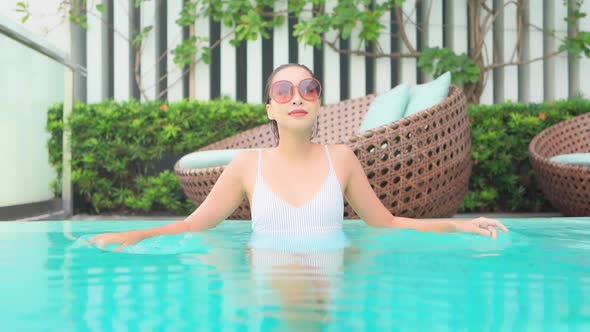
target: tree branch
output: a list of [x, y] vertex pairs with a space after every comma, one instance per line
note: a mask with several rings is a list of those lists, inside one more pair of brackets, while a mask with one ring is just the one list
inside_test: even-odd
[[396, 5], [394, 6], [395, 10], [396, 22], [397, 24], [399, 33], [402, 40], [404, 44], [409, 51], [409, 52], [414, 54], [418, 52], [416, 50], [413, 46], [409, 40], [409, 39], [406, 33], [404, 24], [403, 23], [403, 14], [399, 6]]
[[554, 51], [554, 52], [543, 56], [532, 59], [520, 61], [513, 61], [504, 63], [494, 64], [484, 67], [484, 71], [488, 71], [494, 69], [508, 66], [513, 65], [524, 65], [529, 64], [533, 62], [544, 60], [554, 57], [560, 54], [566, 52], [564, 51]]
[[331, 41], [323, 37], [322, 36], [322, 41], [331, 48], [331, 49], [340, 54], [353, 55], [364, 56], [372, 58], [418, 58], [422, 53], [416, 51], [409, 53], [396, 52], [392, 53], [374, 52], [363, 51], [347, 49], [340, 49], [336, 43], [338, 39]]
[[141, 56], [142, 50], [141, 52], [141, 47], [136, 47], [135, 52], [136, 50], [135, 57], [135, 63], [134, 72], [135, 80], [141, 95], [143, 95], [143, 96], [145, 100], [149, 100], [149, 99], [145, 91], [146, 90], [142, 88], [141, 76], [140, 72]]
[[[191, 67], [187, 65], [187, 69], [183, 70], [180, 76], [173, 82], [168, 84], [168, 87], [171, 87], [178, 83], [185, 75], [191, 71]], [[158, 99], [162, 97], [169, 89], [170, 88], [167, 88], [160, 92], [156, 97], [156, 99]], [[200, 59], [197, 61], [199, 62], [202, 60]], [[163, 75], [166, 76], [168, 75]]]
[[517, 11], [518, 25], [517, 29], [518, 33], [514, 51], [511, 57], [511, 61], [514, 61], [515, 55], [519, 54], [518, 55], [519, 62], [521, 60], [523, 43], [524, 33], [524, 9], [526, 5], [526, 0], [517, 0]]
[[491, 10], [487, 10], [487, 14], [482, 23], [479, 8], [481, 7], [485, 9], [488, 8], [485, 4], [485, 1], [480, 0], [476, 0], [480, 6], [473, 6], [473, 21], [475, 24], [472, 23], [474, 27], [473, 39], [473, 44], [476, 47], [471, 49], [476, 51], [472, 53], [472, 58], [476, 59], [479, 58], [484, 48], [485, 42], [485, 36], [488, 31], [484, 31], [483, 27], [485, 27], [492, 14]]
[[509, 1], [505, 3], [504, 4], [492, 17], [488, 27], [485, 28], [485, 33], [487, 34], [488, 32], [492, 27], [495, 22], [498, 18], [500, 16], [504, 13], [505, 10], [508, 5], [513, 4], [518, 7], [518, 3], [515, 1]]
[[[180, 76], [173, 82], [168, 84], [168, 86], [172, 86], [182, 79], [184, 75], [191, 71], [191, 66], [195, 66], [200, 63], [203, 59], [202, 57], [197, 60], [193, 61], [193, 63], [188, 68], [184, 70]], [[209, 47], [212, 50], [217, 47], [222, 43], [222, 41], [226, 39], [230, 36], [235, 32], [235, 28], [227, 33]], [[160, 98], [168, 89], [165, 89], [156, 96], [156, 99]], [[164, 78], [159, 78], [161, 79], [157, 81], [155, 85], [157, 85]], [[167, 74], [163, 76], [167, 76]]]

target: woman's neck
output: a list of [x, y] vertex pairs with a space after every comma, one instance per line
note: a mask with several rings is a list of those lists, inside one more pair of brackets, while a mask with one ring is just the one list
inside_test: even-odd
[[311, 152], [314, 144], [310, 141], [309, 133], [303, 133], [299, 134], [292, 133], [294, 134], [286, 134], [280, 136], [279, 143], [276, 149], [277, 151], [282, 157], [292, 161], [297, 161], [304, 160], [308, 159]]

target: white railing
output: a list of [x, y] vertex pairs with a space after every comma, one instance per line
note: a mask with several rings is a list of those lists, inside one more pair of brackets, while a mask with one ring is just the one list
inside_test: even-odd
[[[0, 16], [0, 63], [2, 75], [0, 75], [0, 153], [3, 159], [0, 175], [0, 211], [13, 211], [20, 206], [24, 207], [54, 200], [54, 194], [50, 188], [50, 182], [57, 178], [57, 174], [49, 162], [49, 155], [47, 145], [49, 134], [46, 129], [48, 109], [56, 103], [64, 103], [64, 118], [70, 114], [72, 106], [73, 72], [77, 71], [84, 74], [85, 70], [71, 62], [68, 56], [40, 38], [33, 35], [19, 25]], [[61, 215], [69, 216], [72, 212], [70, 152], [68, 134], [64, 132], [62, 187], [62, 206], [53, 208], [61, 209]], [[25, 217], [35, 217], [29, 214]]]
[[[563, 98], [579, 93], [590, 95], [590, 81], [583, 79], [583, 75], [572, 75], [572, 70], [590, 74], [590, 60], [582, 58], [575, 67], [568, 64], [567, 54], [555, 58], [526, 65], [501, 68], [488, 75], [481, 102], [485, 104], [497, 103], [505, 100], [537, 102]], [[374, 73], [365, 73], [365, 59], [358, 56], [350, 56], [348, 70], [342, 71], [339, 54], [324, 46], [321, 59], [325, 86], [325, 103], [332, 103], [341, 100], [340, 80], [348, 80], [349, 98], [365, 95], [365, 81], [372, 78], [376, 93], [384, 92], [392, 87], [391, 72], [391, 62], [388, 58], [374, 60]], [[426, 46], [446, 46], [458, 53], [468, 52], [468, 25], [467, 0], [423, 0], [424, 6], [428, 8], [429, 25], [423, 41]], [[182, 31], [175, 23], [184, 0], [145, 1], [140, 8], [141, 27], [162, 22], [155, 19], [164, 6], [166, 10], [166, 34], [151, 33], [144, 46], [141, 64], [142, 81], [148, 98], [156, 96], [156, 70], [154, 66], [159, 56], [156, 46], [159, 38], [166, 38], [168, 49], [172, 49], [182, 41]], [[236, 98], [236, 49], [224, 40], [219, 50], [220, 71], [216, 72], [209, 66], [202, 63], [197, 65], [192, 77], [194, 81], [188, 94], [202, 100], [210, 99], [212, 87], [210, 83], [219, 81], [221, 94]], [[114, 0], [114, 27], [120, 31], [114, 35], [114, 77], [109, 84], [114, 84], [114, 99], [127, 100], [132, 94], [129, 88], [133, 64], [129, 60], [129, 44], [123, 36], [129, 37], [129, 20], [133, 10], [126, 1]], [[105, 28], [99, 19], [90, 19], [86, 37], [88, 73], [88, 102], [95, 102], [106, 98], [104, 60], [106, 44], [103, 35]], [[508, 6], [505, 13], [497, 22], [497, 27], [487, 35], [485, 52], [488, 57], [493, 57], [494, 47], [498, 47], [498, 55], [506, 59], [512, 56], [517, 35], [516, 6]], [[555, 30], [558, 37], [567, 36], [566, 9], [561, 1], [530, 0], [528, 15], [531, 23], [549, 30]], [[263, 43], [259, 40], [247, 42], [247, 101], [257, 103], [262, 101], [262, 86], [265, 79], [262, 67]], [[531, 27], [523, 47], [528, 59], [549, 53], [557, 48], [558, 42]], [[289, 35], [286, 24], [275, 29], [273, 35], [273, 66], [287, 62], [289, 57]], [[178, 80], [181, 71], [174, 65], [170, 53], [167, 60], [168, 76], [168, 99], [172, 101], [187, 97], [182, 80]], [[399, 82], [417, 83], [416, 59], [399, 59]], [[314, 65], [313, 49], [302, 45], [298, 45], [298, 61], [313, 69]], [[210, 19], [199, 19], [194, 27], [198, 35], [209, 35]], [[406, 21], [416, 19], [415, 1], [407, 1], [404, 5], [404, 10], [409, 16]], [[416, 27], [408, 22], [407, 29], [408, 38], [415, 43], [418, 35]], [[390, 43], [384, 35], [380, 43], [385, 52], [391, 50]], [[590, 30], [590, 20], [586, 18], [581, 21], [581, 30]], [[590, 5], [587, 0], [583, 5], [582, 12], [590, 13]], [[444, 12], [451, 21], [443, 30]], [[389, 30], [389, 14], [382, 18]], [[285, 6], [286, 0], [278, 1], [276, 6]], [[327, 10], [336, 2], [328, 1]], [[221, 35], [227, 32], [227, 28], [221, 27]], [[424, 75], [424, 81], [431, 80], [430, 75]], [[358, 41], [353, 39], [349, 42], [354, 46]], [[447, 45], [443, 45], [443, 37], [447, 38]], [[490, 7], [494, 1], [488, 0]]]

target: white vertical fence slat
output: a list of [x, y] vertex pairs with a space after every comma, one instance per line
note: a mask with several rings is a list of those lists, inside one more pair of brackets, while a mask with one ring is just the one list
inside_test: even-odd
[[[391, 89], [391, 62], [390, 58], [377, 58], [375, 61], [374, 71], [375, 83], [375, 92], [378, 94], [386, 92]], [[385, 53], [391, 53], [391, 39], [389, 34], [391, 21], [391, 13], [388, 11], [381, 17], [380, 22], [384, 27], [376, 45], [375, 46], [375, 51], [381, 51]], [[381, 4], [387, 0], [378, 0], [377, 3]]]
[[[331, 49], [327, 46], [323, 46], [323, 63], [324, 77], [323, 82], [324, 88], [324, 100], [325, 104], [331, 104], [340, 101], [340, 65], [339, 54]], [[331, 13], [336, 4], [336, 0], [327, 0], [325, 5], [326, 13]], [[335, 32], [330, 32], [325, 35], [328, 40], [333, 40], [336, 36]]]
[[[236, 82], [237, 78], [236, 69], [236, 48], [230, 44], [230, 39], [235, 38], [233, 33], [223, 40], [220, 46], [220, 60], [221, 64], [220, 69], [220, 92], [221, 96], [227, 96], [235, 101], [236, 98]], [[222, 38], [231, 32], [232, 28], [228, 27], [221, 23], [221, 36]]]
[[141, 31], [148, 26], [154, 27], [143, 40], [143, 43], [141, 51], [141, 64], [140, 68], [141, 76], [141, 83], [140, 90], [144, 90], [140, 97], [143, 101], [146, 97], [150, 100], [156, 99], [156, 67], [157, 63], [156, 51], [155, 6], [155, 1], [147, 1], [141, 3], [140, 12], [140, 27]]
[[452, 11], [453, 22], [452, 23], [452, 48], [456, 54], [467, 54], [468, 50], [468, 34], [467, 29], [468, 7], [468, 0], [454, 0], [448, 2], [451, 8], [448, 9]]
[[[256, 40], [248, 40], [246, 48], [247, 56], [247, 62], [248, 64], [246, 69], [247, 81], [247, 94], [246, 99], [248, 103], [263, 103], [263, 82], [266, 78], [262, 78], [262, 37], [259, 36]], [[251, 3], [255, 4], [255, 0], [251, 0]]]
[[[349, 68], [348, 70], [349, 74], [349, 98], [358, 98], [366, 95], [366, 76], [365, 57], [357, 55], [350, 55]], [[358, 34], [361, 31], [360, 22], [358, 21], [350, 37], [350, 46], [352, 50], [365, 50], [365, 44], [360, 41]]]
[[247, 103], [259, 103], [263, 102], [262, 98], [263, 90], [262, 86], [263, 82], [266, 78], [262, 78], [262, 38], [260, 37], [255, 40], [251, 40], [247, 41], [247, 55], [248, 59], [247, 74]]
[[167, 35], [167, 53], [168, 51], [167, 60], [167, 97], [169, 101], [177, 101], [183, 98], [183, 86], [182, 73], [184, 69], [179, 68], [179, 66], [174, 63], [174, 55], [170, 52], [174, 49], [182, 42], [182, 28], [176, 22], [182, 9], [183, 4], [183, 0], [167, 0], [167, 25], [166, 29]]
[[313, 47], [302, 42], [298, 44], [298, 63], [304, 65], [313, 71], [314, 69], [314, 52], [313, 54], [314, 49]]
[[[560, 99], [567, 98], [569, 93], [567, 83], [569, 79], [568, 70], [568, 57], [567, 53], [563, 53], [551, 60], [549, 60], [553, 63], [554, 76], [547, 78], [552, 81], [554, 97], [554, 99]], [[552, 23], [556, 33], [556, 36], [553, 43], [553, 48], [549, 51], [557, 51], [561, 40], [567, 37], [568, 25], [564, 19], [567, 15], [567, 9], [561, 1], [551, 1], [551, 7], [544, 10], [553, 11], [553, 21]]]
[[103, 68], [103, 63], [102, 58], [104, 45], [102, 41], [104, 32], [103, 25], [104, 24], [101, 18], [101, 13], [96, 9], [96, 5], [102, 3], [102, 1], [87, 1], [87, 9], [88, 13], [87, 22], [88, 26], [86, 34], [86, 53], [87, 75], [86, 79], [87, 85], [87, 102], [90, 103], [100, 102], [106, 97], [103, 90], [103, 81], [105, 76], [106, 68]]
[[[529, 24], [529, 44], [524, 46], [528, 48], [529, 59], [533, 59], [543, 57], [543, 31], [541, 30], [543, 26], [543, 0], [530, 0], [528, 10]], [[528, 83], [529, 89], [530, 102], [542, 102], [544, 99], [544, 93], [543, 74], [544, 70], [543, 61], [537, 61], [528, 65], [529, 67], [528, 73], [529, 77], [524, 80], [530, 82]]]
[[[494, 40], [494, 32], [491, 26], [489, 30], [485, 35], [484, 43], [484, 47], [482, 51], [484, 56], [484, 62], [486, 65], [490, 64], [494, 62], [493, 56]], [[485, 77], [484, 88], [480, 101], [481, 104], [494, 104], [493, 96], [494, 80], [492, 71], [489, 71]], [[493, 0], [486, 0], [486, 4], [489, 8], [493, 8]], [[482, 22], [486, 15], [481, 15]]]
[[[193, 78], [195, 83], [193, 87], [196, 91], [192, 92], [196, 100], [209, 100], [211, 92], [210, 83], [211, 70], [209, 65], [200, 60], [195, 66], [194, 76]], [[202, 14], [203, 13], [199, 13], [195, 23], [195, 35], [202, 37], [208, 37], [210, 33], [209, 17]], [[199, 52], [196, 58], [201, 58], [201, 53]]]
[[130, 42], [132, 38], [129, 21], [130, 15], [129, 1], [114, 1], [114, 12], [113, 16], [115, 29], [113, 39], [114, 51], [114, 78], [113, 82], [114, 86], [114, 99], [118, 101], [124, 101], [129, 99], [130, 95], [130, 72], [133, 67], [130, 61]]
[[[285, 22], [281, 26], [274, 28], [273, 33], [273, 69], [283, 64], [287, 64], [289, 61], [289, 40], [288, 21], [285, 17]], [[274, 10], [277, 12], [287, 11], [288, 7], [287, 0], [280, 0], [275, 2]]]
[[[590, 98], [590, 81], [587, 76], [590, 74], [590, 59], [583, 55], [580, 61], [580, 71], [581, 75], [580, 84], [580, 93], [584, 95], [585, 97]], [[580, 31], [590, 31], [590, 18], [587, 16], [580, 21]], [[587, 14], [590, 14], [590, 1], [584, 1], [582, 5], [581, 11]]]
[[[411, 45], [416, 49], [417, 40], [416, 13], [415, 2], [411, 1], [408, 1], [403, 4], [403, 10], [404, 14], [403, 20], [406, 34]], [[400, 60], [401, 70], [400, 81], [409, 84], [416, 84], [417, 80], [416, 70], [417, 66], [417, 60], [413, 58], [404, 58]], [[408, 52], [408, 48], [401, 41], [401, 52]]]
[[[555, 68], [556, 66], [556, 58], [550, 58], [543, 61], [544, 71], [544, 77], [543, 81], [544, 87], [544, 99], [554, 99], [556, 92], [556, 85], [554, 81], [556, 74]], [[543, 15], [543, 28], [550, 31], [555, 29], [555, 14], [551, 7], [556, 3], [553, 1], [545, 0], [545, 4], [549, 3], [550, 8], [544, 8]], [[546, 53], [551, 53], [557, 49], [557, 43], [553, 37], [545, 34], [543, 38], [543, 51]]]
[[[306, 66], [313, 71], [314, 67], [314, 57], [313, 59], [314, 52], [314, 48], [311, 46], [306, 44], [302, 41], [301, 43], [298, 43], [298, 63]], [[307, 4], [304, 8], [304, 11], [301, 15], [301, 20], [306, 20], [311, 19], [313, 13], [309, 12], [304, 12], [312, 10], [311, 4]]]
[[[425, 28], [425, 38], [424, 43], [425, 47], [443, 47], [443, 2], [440, 0], [426, 0], [423, 5], [424, 11], [423, 13], [425, 20], [428, 24]], [[424, 77], [425, 81], [431, 81], [433, 78], [432, 74], [425, 73]]]
[[424, 14], [429, 22], [426, 43], [428, 45], [431, 47], [443, 47], [443, 2], [439, 0], [431, 0], [425, 1], [424, 8]]
[[[519, 55], [515, 52], [515, 48], [518, 34], [517, 27], [517, 6], [510, 4], [504, 9], [504, 13], [502, 16], [504, 27], [503, 40], [504, 38], [504, 62], [516, 61]], [[503, 88], [504, 101], [509, 100], [516, 101], [519, 99], [518, 90], [518, 66], [507, 66], [501, 69], [504, 73], [504, 81], [501, 85]]]

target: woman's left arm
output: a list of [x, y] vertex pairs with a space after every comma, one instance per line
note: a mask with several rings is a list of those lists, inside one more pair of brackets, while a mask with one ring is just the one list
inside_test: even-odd
[[343, 164], [347, 166], [347, 181], [344, 187], [344, 195], [351, 206], [359, 216], [363, 220], [370, 226], [379, 227], [399, 228], [414, 229], [419, 231], [432, 232], [464, 232], [473, 233], [496, 238], [498, 234], [498, 228], [506, 233], [508, 230], [499, 220], [484, 218], [479, 218], [471, 220], [423, 220], [393, 216], [390, 212], [381, 202], [371, 187], [361, 164], [350, 147], [341, 144]]

